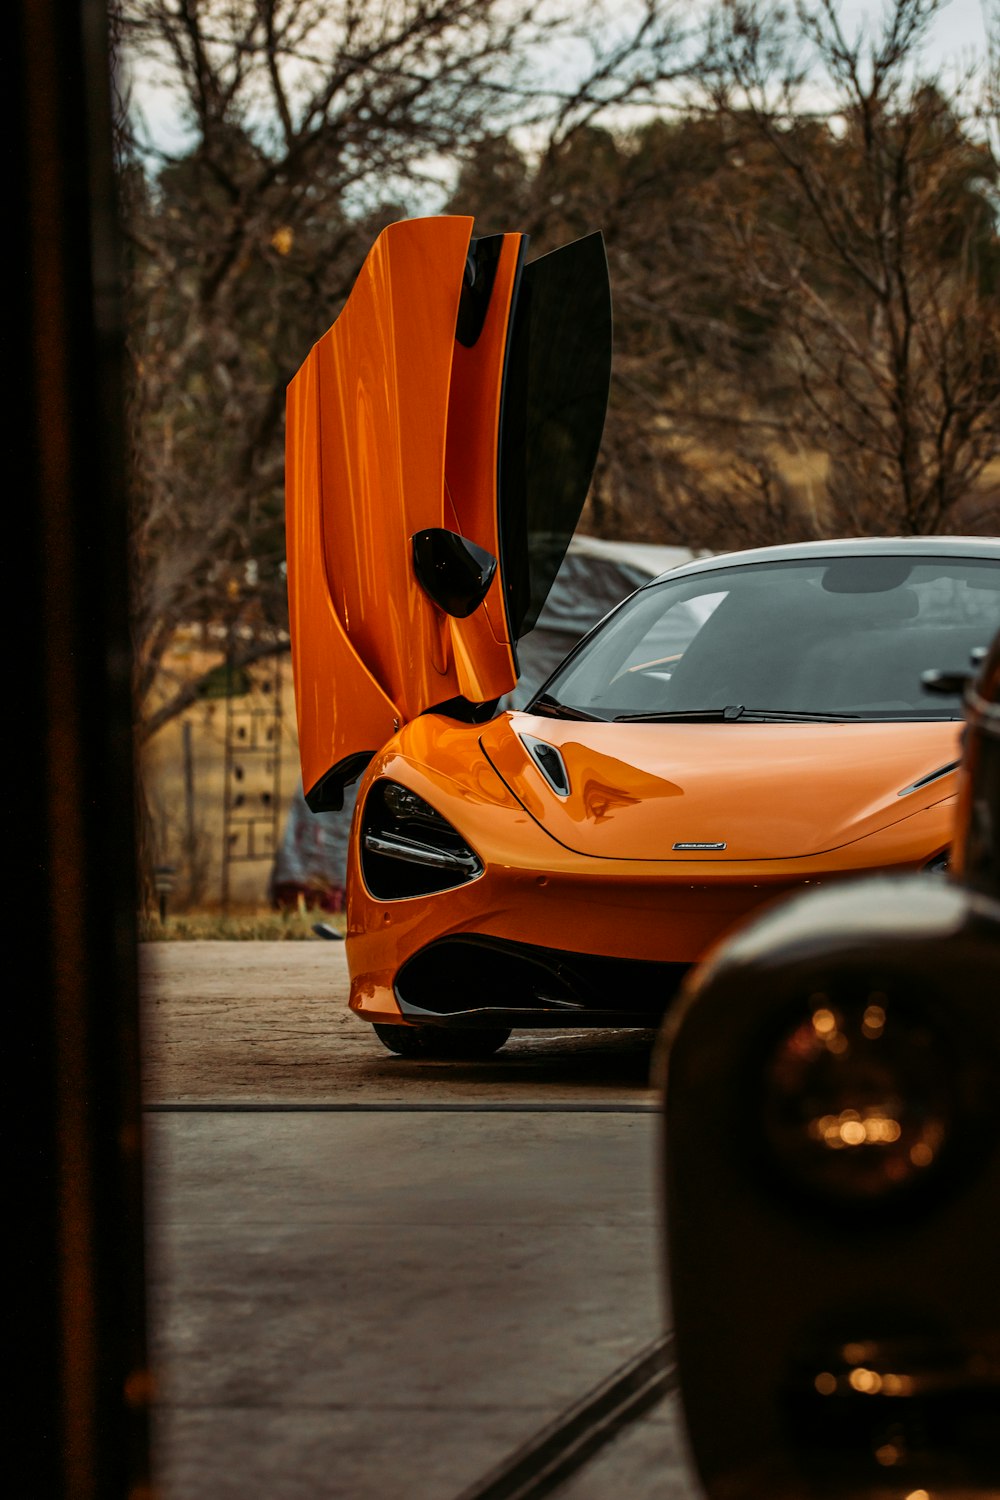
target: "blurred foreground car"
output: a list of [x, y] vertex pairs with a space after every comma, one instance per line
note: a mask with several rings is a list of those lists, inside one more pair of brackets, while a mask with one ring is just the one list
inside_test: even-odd
[[497, 710], [517, 681], [517, 641], [535, 622], [580, 514], [600, 442], [610, 367], [610, 307], [604, 246], [596, 234], [527, 265], [520, 234], [470, 241], [471, 220], [453, 218], [397, 223], [378, 239], [337, 322], [316, 345], [289, 388], [287, 478], [289, 596], [303, 785], [312, 810], [339, 807], [345, 786], [361, 775], [347, 874], [351, 1007], [402, 1055], [488, 1055], [517, 1027], [655, 1025], [689, 965], [738, 919], [782, 891], [865, 869], [918, 870], [946, 859], [958, 748], [959, 694], [926, 703], [913, 685], [922, 666], [948, 667], [986, 639], [1000, 599], [1000, 543], [976, 539], [852, 540], [764, 550], [685, 564], [642, 588], [604, 620], [520, 713]]
[[1000, 636], [967, 699], [967, 727], [951, 878], [868, 879], [783, 903], [720, 946], [696, 976], [666, 1029], [665, 1183], [669, 1270], [683, 1403], [694, 1454], [710, 1500], [804, 1500], [824, 1496], [873, 1500], [958, 1500], [1000, 1493]]

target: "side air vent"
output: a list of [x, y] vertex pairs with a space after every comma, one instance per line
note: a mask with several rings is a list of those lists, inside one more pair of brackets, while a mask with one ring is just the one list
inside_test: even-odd
[[520, 738], [526, 750], [552, 789], [561, 797], [568, 797], [570, 790], [568, 771], [560, 751], [553, 745], [526, 734], [520, 734]]
[[960, 764], [960, 760], [954, 760], [928, 773], [902, 789], [898, 792], [897, 796], [905, 796], [926, 787], [935, 781], [956, 770]]

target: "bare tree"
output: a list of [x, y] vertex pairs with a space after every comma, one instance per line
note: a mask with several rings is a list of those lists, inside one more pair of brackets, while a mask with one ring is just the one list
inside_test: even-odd
[[609, 242], [616, 313], [616, 355], [612, 402], [587, 522], [596, 530], [719, 546], [834, 531], [922, 531], [991, 525], [988, 467], [999, 456], [996, 165], [985, 138], [996, 113], [995, 29], [993, 87], [973, 120], [939, 85], [919, 80], [919, 47], [939, 0], [894, 0], [873, 41], [844, 34], [833, 0], [800, 4], [792, 14], [753, 0], [723, 0], [706, 39], [686, 6], [658, 1], [384, 0], [122, 0], [124, 45], [141, 80], [169, 88], [187, 143], [171, 156], [137, 132], [124, 168], [132, 256], [136, 445], [136, 623], [142, 729], [152, 732], [198, 696], [197, 679], [169, 681], [162, 664], [179, 626], [197, 625], [236, 668], [284, 643], [282, 444], [284, 388], [310, 344], [340, 310], [370, 240], [389, 219], [443, 206], [477, 215], [477, 232], [521, 227], [539, 250], [599, 226]]
[[[957, 100], [917, 75], [920, 44], [941, 0], [893, 0], [880, 33], [869, 43], [844, 33], [834, 0], [798, 5], [790, 27], [771, 8], [728, 0], [722, 12], [714, 101], [742, 142], [766, 150], [785, 187], [791, 213], [762, 215], [753, 195], [729, 215], [726, 226], [748, 299], [783, 308], [775, 353], [786, 362], [800, 397], [783, 411], [784, 438], [829, 457], [822, 530], [930, 532], [989, 521], [988, 507], [970, 516], [971, 501], [988, 465], [1000, 456], [1000, 259], [989, 192], [997, 170], [986, 143], [966, 131]], [[809, 97], [822, 99], [831, 116], [807, 128]]]
[[565, 236], [597, 217], [608, 238], [616, 313], [616, 356], [611, 408], [586, 521], [594, 530], [719, 547], [846, 531], [928, 531], [993, 525], [988, 470], [997, 452], [997, 323], [1000, 262], [995, 226], [996, 164], [983, 137], [977, 99], [955, 100], [918, 74], [920, 41], [936, 7], [925, 0], [896, 0], [875, 43], [844, 36], [832, 3], [801, 7], [790, 17], [771, 6], [725, 5], [716, 17], [709, 60], [707, 92], [629, 132], [588, 126], [528, 170], [508, 142], [494, 141], [459, 186], [487, 217], [492, 203], [516, 204], [527, 221]]
[[983, 15], [986, 38], [986, 61], [982, 105], [982, 111], [994, 159], [1000, 161], [1000, 0], [983, 0]]

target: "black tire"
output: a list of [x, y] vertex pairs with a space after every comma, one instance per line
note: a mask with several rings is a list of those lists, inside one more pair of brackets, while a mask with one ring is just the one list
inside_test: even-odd
[[412, 1059], [473, 1061], [487, 1058], [500, 1049], [510, 1036], [510, 1028], [485, 1028], [454, 1030], [431, 1026], [409, 1026], [374, 1023], [373, 1030], [387, 1048], [399, 1056]]
[[444, 1032], [449, 1050], [447, 1055], [458, 1060], [472, 1061], [485, 1059], [495, 1054], [507, 1041], [511, 1033], [510, 1028], [496, 1027], [448, 1031]]

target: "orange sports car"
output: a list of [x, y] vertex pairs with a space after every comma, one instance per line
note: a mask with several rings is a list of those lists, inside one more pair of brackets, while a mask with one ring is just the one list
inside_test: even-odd
[[861, 871], [936, 869], [947, 861], [959, 747], [960, 692], [924, 694], [921, 672], [961, 670], [994, 633], [1000, 614], [1000, 541], [973, 538], [859, 539], [770, 548], [687, 563], [642, 587], [598, 625], [521, 713], [501, 708], [517, 679], [517, 640], [533, 626], [579, 516], [600, 442], [610, 371], [611, 323], [606, 257], [598, 234], [526, 264], [523, 235], [471, 239], [472, 220], [450, 217], [396, 223], [376, 240], [341, 315], [315, 346], [289, 387], [287, 457], [288, 578], [303, 784], [313, 811], [339, 807], [345, 786], [361, 776], [347, 876], [351, 1007], [395, 1053], [416, 1056], [484, 1056], [501, 1046], [513, 1027], [654, 1026], [687, 968], [742, 917], [783, 892]]

